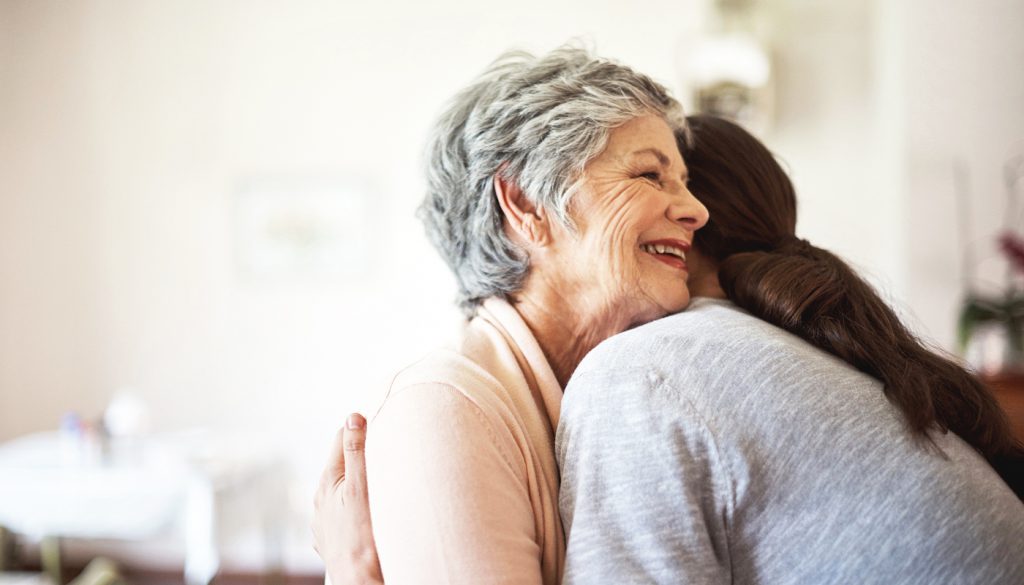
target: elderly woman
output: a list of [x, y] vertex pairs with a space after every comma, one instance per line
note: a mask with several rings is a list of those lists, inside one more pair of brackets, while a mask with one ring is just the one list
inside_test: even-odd
[[[372, 424], [366, 444], [370, 510], [382, 574], [389, 584], [434, 582], [556, 584], [561, 578], [565, 547], [558, 507], [559, 476], [553, 449], [563, 387], [587, 351], [616, 333], [682, 309], [688, 303], [686, 254], [695, 233], [707, 220], [707, 210], [686, 190], [687, 172], [673, 135], [683, 124], [680, 107], [658, 83], [625, 67], [595, 58], [578, 49], [564, 48], [539, 58], [518, 52], [501, 57], [484, 75], [454, 98], [436, 126], [429, 148], [428, 193], [420, 211], [428, 234], [458, 279], [459, 303], [469, 319], [458, 346], [435, 353], [399, 372]], [[374, 557], [332, 563], [333, 545], [320, 525], [318, 543], [335, 583], [351, 582], [340, 571], [373, 565]], [[335, 481], [327, 480], [318, 500], [323, 506]]]

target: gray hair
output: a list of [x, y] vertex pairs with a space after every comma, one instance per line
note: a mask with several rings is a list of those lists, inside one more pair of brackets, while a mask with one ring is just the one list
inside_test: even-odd
[[495, 175], [514, 182], [535, 205], [539, 206], [572, 230], [568, 207], [587, 164], [604, 150], [611, 130], [635, 118], [652, 114], [662, 117], [676, 131], [686, 128], [681, 107], [659, 83], [622, 65], [595, 57], [583, 49], [565, 46], [541, 57], [518, 51], [503, 54], [477, 80], [454, 97], [434, 127], [427, 149], [427, 194], [418, 211], [429, 238], [455, 274], [459, 289], [457, 302], [468, 315], [488, 296], [507, 296], [521, 289], [530, 268], [526, 254], [507, 237], [503, 228], [503, 215], [494, 192]]

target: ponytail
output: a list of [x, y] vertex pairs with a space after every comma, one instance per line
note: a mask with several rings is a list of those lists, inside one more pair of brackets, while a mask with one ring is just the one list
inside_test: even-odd
[[760, 318], [792, 333], [847, 362], [859, 370], [881, 381], [885, 395], [902, 413], [912, 431], [923, 439], [931, 429], [954, 432], [993, 462], [1014, 452], [1014, 446], [1005, 415], [986, 387], [974, 376], [948, 358], [930, 350], [906, 328], [894, 312], [869, 285], [843, 261], [828, 251], [804, 243], [802, 247], [788, 245], [771, 252], [738, 253], [722, 261], [719, 277], [722, 288], [733, 302]]

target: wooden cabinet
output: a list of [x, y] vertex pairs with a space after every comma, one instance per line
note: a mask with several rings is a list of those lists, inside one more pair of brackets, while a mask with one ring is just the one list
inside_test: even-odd
[[1019, 441], [1024, 442], [1024, 373], [1001, 373], [984, 375], [980, 378], [992, 389], [997, 399], [1009, 418], [1013, 432]]

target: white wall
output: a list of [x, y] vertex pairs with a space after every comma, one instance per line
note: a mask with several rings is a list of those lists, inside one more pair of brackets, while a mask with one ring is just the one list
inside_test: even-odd
[[[297, 493], [306, 498], [334, 428], [352, 408], [369, 409], [393, 371], [454, 329], [453, 283], [411, 215], [422, 193], [419, 156], [428, 125], [445, 100], [505, 48], [544, 50], [581, 35], [599, 50], [679, 88], [681, 52], [707, 9], [699, 0], [462, 2], [208, 2], [8, 0], [0, 3], [0, 440], [53, 426], [66, 409], [96, 415], [117, 388], [131, 386], [153, 406], [158, 430], [207, 425], [262, 434], [290, 459]], [[998, 166], [1006, 149], [1024, 136], [1023, 6], [1018, 1], [954, 0], [939, 10], [927, 2], [777, 0], [770, 5], [779, 85], [777, 125], [766, 140], [790, 164], [801, 198], [801, 232], [860, 264], [902, 305], [912, 307], [923, 333], [948, 344], [952, 337], [952, 306], [958, 291], [953, 203], [940, 169], [952, 155], [970, 163], [979, 229], [998, 218]], [[238, 278], [232, 258], [231, 201], [243, 181], [266, 176], [303, 178], [329, 176], [370, 184], [375, 213], [372, 269], [364, 282], [255, 284]], [[316, 568], [300, 513], [292, 568]]]
[[[1006, 218], [1006, 191], [1003, 180], [1003, 165], [1011, 156], [1024, 156], [1024, 24], [1024, 3], [1017, 0], [953, 0], [937, 10], [934, 3], [915, 0], [904, 4], [902, 41], [905, 141], [903, 161], [907, 188], [905, 240], [908, 244], [906, 300], [928, 331], [947, 347], [954, 343], [954, 322], [967, 277], [962, 260], [965, 247], [969, 249], [975, 286], [990, 293], [1003, 287], [1006, 266], [995, 246], [996, 233], [1008, 225], [1024, 231], [1024, 216]], [[957, 207], [953, 165], [961, 165], [967, 174], [968, 205]], [[969, 226], [967, 234], [957, 232], [959, 222]]]
[[772, 39], [777, 85], [776, 123], [765, 141], [787, 165], [798, 193], [798, 234], [834, 251], [861, 269], [894, 300], [900, 299], [904, 283], [902, 279], [901, 198], [896, 186], [886, 182], [880, 185], [877, 176], [884, 161], [879, 149], [887, 109], [899, 104], [887, 95], [874, 59], [877, 48], [875, 15], [877, 2], [840, 0], [781, 0], [774, 2], [770, 17], [774, 25]]

